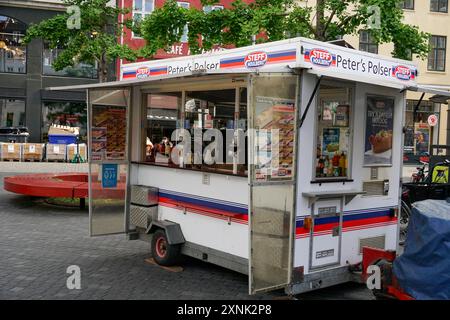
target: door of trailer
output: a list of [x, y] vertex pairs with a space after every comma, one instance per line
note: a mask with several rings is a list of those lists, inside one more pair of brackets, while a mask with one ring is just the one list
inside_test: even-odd
[[89, 201], [90, 235], [94, 236], [123, 233], [127, 230], [126, 219], [126, 207], [128, 171], [129, 120], [130, 116], [130, 89], [110, 88], [106, 89], [90, 89], [88, 93], [88, 129], [89, 151]]
[[294, 237], [296, 178], [296, 147], [297, 133], [296, 126], [298, 115], [297, 101], [299, 84], [299, 76], [288, 73], [262, 73], [250, 75], [248, 105], [250, 148], [249, 180], [250, 190], [250, 215], [249, 219], [250, 245], [249, 272], [249, 294], [281, 288], [290, 283], [293, 262], [292, 257]]

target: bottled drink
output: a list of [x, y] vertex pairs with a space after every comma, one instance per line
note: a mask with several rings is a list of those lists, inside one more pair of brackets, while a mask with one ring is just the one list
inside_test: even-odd
[[320, 171], [320, 157], [318, 157], [316, 167], [316, 177], [320, 177], [321, 172]]
[[342, 152], [340, 157], [339, 160], [339, 166], [340, 176], [345, 176], [345, 168], [346, 170], [345, 166], [346, 158], [344, 152]]
[[329, 173], [328, 174], [329, 162], [329, 158], [330, 157], [326, 156], [324, 161], [324, 165], [323, 172], [324, 177], [327, 177]]
[[349, 174], [347, 173], [348, 169], [348, 158], [344, 153], [345, 157], [345, 175]]
[[327, 173], [328, 173], [328, 177], [332, 177], [333, 175], [333, 164], [331, 158], [329, 161]]

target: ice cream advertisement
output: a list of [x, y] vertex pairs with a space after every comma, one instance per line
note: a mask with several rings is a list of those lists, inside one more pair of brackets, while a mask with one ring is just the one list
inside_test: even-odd
[[364, 166], [387, 166], [392, 164], [392, 142], [393, 124], [394, 98], [390, 97], [376, 96], [367, 96], [367, 103], [366, 125], [365, 142]]

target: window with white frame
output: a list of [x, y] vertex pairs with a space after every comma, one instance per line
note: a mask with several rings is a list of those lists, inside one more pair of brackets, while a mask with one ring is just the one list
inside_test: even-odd
[[445, 72], [446, 53], [447, 41], [447, 36], [442, 36], [432, 35], [430, 39], [430, 50], [428, 56], [428, 71], [440, 71]]
[[378, 54], [378, 45], [376, 41], [372, 35], [371, 34], [369, 30], [361, 30], [359, 33], [359, 50], [376, 54]]
[[[183, 29], [183, 34], [180, 40], [180, 42], [188, 42], [188, 27], [186, 24]], [[190, 5], [190, 3], [186, 2], [177, 2], [177, 5], [180, 7], [187, 9], [189, 9]]]
[[[154, 8], [154, 0], [133, 0], [133, 20], [135, 24], [139, 24], [145, 17], [153, 12]], [[133, 37], [137, 38], [141, 37], [135, 32], [134, 31], [133, 36]]]
[[447, 13], [448, 11], [448, 0], [431, 0], [430, 5], [430, 11], [435, 12]]
[[209, 13], [209, 12], [217, 10], [221, 10], [225, 8], [224, 7], [223, 5], [205, 5], [207, 6], [203, 6], [203, 10], [205, 13]]
[[403, 0], [400, 4], [402, 9], [413, 10], [414, 10], [414, 0]]

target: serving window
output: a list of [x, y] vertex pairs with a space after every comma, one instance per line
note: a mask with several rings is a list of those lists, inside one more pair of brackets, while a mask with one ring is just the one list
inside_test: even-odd
[[172, 133], [177, 127], [177, 122], [179, 118], [182, 98], [182, 92], [170, 92], [164, 93], [150, 94], [146, 95], [147, 109], [146, 117], [147, 123], [145, 147], [145, 161], [148, 162], [170, 165], [170, 156], [173, 144], [170, 140]]
[[246, 136], [247, 124], [247, 88], [235, 88], [212, 90], [196, 90], [147, 94], [147, 121], [145, 151], [145, 162], [165, 166], [220, 173], [240, 175], [247, 175], [247, 140]]
[[352, 87], [346, 87], [324, 84], [320, 86], [318, 98], [317, 111], [316, 139], [317, 145], [315, 164], [315, 180], [338, 179], [346, 179], [350, 178], [349, 165], [349, 159], [351, 159], [351, 141]]

